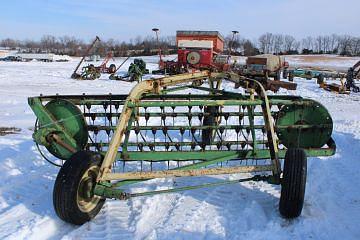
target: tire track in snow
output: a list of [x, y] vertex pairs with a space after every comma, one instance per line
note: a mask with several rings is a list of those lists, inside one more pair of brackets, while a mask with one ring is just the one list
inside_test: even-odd
[[86, 223], [75, 230], [69, 233], [61, 239], [63, 240], [78, 239], [88, 239], [92, 240], [105, 239], [133, 239], [133, 229], [130, 224], [131, 214], [131, 209], [128, 201], [112, 200], [108, 200], [105, 204], [103, 208], [97, 216], [91, 221]]

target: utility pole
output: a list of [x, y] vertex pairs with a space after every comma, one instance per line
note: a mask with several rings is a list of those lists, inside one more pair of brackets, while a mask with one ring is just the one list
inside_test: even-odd
[[157, 28], [153, 28], [152, 31], [154, 31], [156, 35], [156, 39], [158, 47], [158, 52], [160, 60], [160, 65], [162, 62], [162, 56], [161, 49], [159, 41], [159, 37], [158, 35], [159, 29]]
[[239, 31], [233, 30], [232, 33], [232, 35], [233, 33], [232, 38], [229, 44], [229, 45], [227, 61], [229, 63], [231, 57], [232, 49], [233, 42], [235, 38], [235, 35], [240, 32], [237, 32]]

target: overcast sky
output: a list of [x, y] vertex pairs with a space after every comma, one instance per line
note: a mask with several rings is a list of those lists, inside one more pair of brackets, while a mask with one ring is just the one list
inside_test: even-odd
[[175, 35], [175, 30], [218, 30], [224, 35], [228, 35], [233, 30], [238, 30], [242, 36], [252, 39], [266, 32], [290, 34], [297, 38], [301, 38], [310, 35], [329, 34], [333, 33], [360, 36], [360, 0], [215, 0], [79, 0], [3, 0], [0, 4], [0, 39], [8, 37], [20, 39], [40, 39], [42, 35], [47, 34], [58, 36], [69, 35], [89, 40], [98, 35], [104, 39], [113, 38], [117, 40], [128, 40], [137, 36], [152, 35], [151, 28], [156, 27], [160, 28], [162, 36]]

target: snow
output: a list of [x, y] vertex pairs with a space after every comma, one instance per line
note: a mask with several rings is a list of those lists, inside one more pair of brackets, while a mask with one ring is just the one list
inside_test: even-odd
[[[0, 62], [0, 127], [18, 127], [22, 129], [20, 134], [0, 136], [0, 239], [242, 239], [360, 239], [360, 191], [359, 184], [360, 115], [358, 110], [360, 94], [340, 95], [319, 89], [314, 81], [295, 79], [299, 85], [296, 91], [281, 90], [280, 94], [300, 95], [317, 100], [327, 107], [334, 120], [334, 129], [333, 136], [337, 145], [337, 153], [331, 157], [310, 158], [308, 162], [308, 176], [304, 208], [301, 217], [291, 221], [281, 218], [278, 212], [278, 204], [280, 193], [280, 187], [262, 182], [249, 182], [177, 193], [135, 198], [128, 201], [108, 200], [99, 214], [94, 220], [79, 227], [68, 224], [57, 218], [52, 205], [52, 190], [58, 169], [45, 162], [37, 151], [31, 138], [35, 117], [27, 103], [27, 97], [42, 94], [89, 94], [128, 93], [135, 84], [108, 80], [106, 74], [96, 81], [76, 81], [69, 78], [78, 59], [69, 62], [53, 63], [31, 62]], [[171, 188], [174, 184], [174, 179], [158, 179], [135, 185], [130, 190], [137, 191]], [[243, 175], [203, 177], [188, 179], [176, 179], [176, 185], [193, 184], [220, 179], [236, 179]], [[356, 59], [347, 59], [335, 58], [325, 62], [334, 67], [350, 67]], [[157, 57], [144, 57], [150, 69], [156, 68]], [[125, 72], [130, 62], [121, 67], [121, 72]], [[294, 57], [289, 62], [305, 62]], [[122, 59], [116, 59], [116, 65], [120, 63]]]

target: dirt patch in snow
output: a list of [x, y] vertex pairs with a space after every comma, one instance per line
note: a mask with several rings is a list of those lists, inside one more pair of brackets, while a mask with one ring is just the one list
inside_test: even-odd
[[12, 127], [0, 127], [0, 136], [4, 136], [10, 134], [15, 134], [20, 132], [21, 130], [20, 128]]

